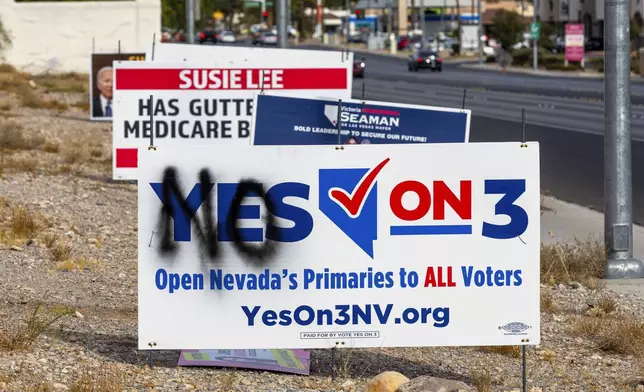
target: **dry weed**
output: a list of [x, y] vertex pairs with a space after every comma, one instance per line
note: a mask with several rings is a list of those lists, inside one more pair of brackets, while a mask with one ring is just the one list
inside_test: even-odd
[[58, 235], [54, 233], [48, 233], [43, 236], [42, 241], [43, 239], [43, 243], [48, 249], [52, 249], [58, 242], [58, 238], [59, 239]]
[[607, 257], [604, 245], [601, 241], [589, 239], [585, 241], [577, 240], [571, 243], [567, 243], [541, 244], [541, 277], [543, 283], [554, 285], [560, 283], [568, 284], [569, 282], [574, 281], [581, 283], [589, 287], [596, 287], [598, 279], [603, 278], [605, 262]]
[[71, 106], [77, 108], [86, 113], [89, 113], [90, 107], [89, 99], [89, 95], [85, 95], [85, 99], [72, 103]]
[[237, 377], [236, 373], [232, 372], [227, 372], [222, 376], [221, 381], [221, 391], [223, 392], [227, 392], [234, 391], [237, 383]]
[[125, 373], [115, 368], [110, 369], [102, 369], [97, 372], [96, 370], [83, 372], [75, 381], [70, 388], [70, 392], [121, 392], [124, 388], [126, 380]]
[[540, 354], [540, 358], [545, 361], [549, 362], [551, 364], [553, 363], [556, 357], [556, 353], [552, 350], [546, 349], [547, 350], [543, 350]]
[[57, 142], [53, 142], [49, 141], [44, 143], [43, 150], [44, 151], [48, 153], [56, 153], [60, 152], [60, 146]]
[[74, 310], [66, 307], [52, 307], [48, 309], [43, 309], [43, 303], [41, 302], [35, 305], [33, 312], [24, 320], [21, 326], [9, 322], [10, 326], [4, 325], [0, 332], [0, 349], [11, 351], [28, 349], [37, 340], [40, 335], [57, 322], [64, 317], [74, 314]]
[[40, 165], [40, 161], [33, 157], [25, 156], [17, 157], [7, 160], [5, 167], [7, 169], [12, 169], [15, 171], [20, 172], [35, 173]]
[[54, 268], [58, 271], [66, 272], [77, 271], [82, 271], [91, 269], [94, 266], [98, 264], [98, 261], [82, 257], [76, 258], [71, 258], [58, 262]]
[[51, 74], [51, 73], [36, 75], [32, 76], [32, 80], [40, 87], [44, 88], [46, 92], [78, 93], [83, 93], [87, 92], [89, 83], [88, 75], [84, 75], [72, 72], [71, 73], [57, 74]]
[[604, 316], [601, 315], [597, 316], [580, 316], [574, 320], [573, 327], [573, 332], [589, 339], [596, 343], [597, 349], [612, 353], [630, 355], [638, 357], [644, 356], [644, 323], [633, 316], [617, 315], [612, 316], [608, 315]]
[[502, 355], [513, 358], [519, 358], [521, 355], [521, 350], [520, 346], [480, 346], [476, 348], [482, 352], [489, 353], [493, 353]]
[[27, 239], [33, 237], [41, 227], [41, 226], [38, 220], [37, 214], [32, 213], [26, 208], [22, 206], [18, 206], [13, 209], [11, 223], [10, 227], [11, 233], [15, 238]]
[[58, 242], [58, 241], [49, 248], [51, 257], [53, 261], [58, 262], [63, 262], [71, 258], [72, 252], [71, 248], [63, 242]]
[[598, 308], [606, 314], [610, 314], [617, 310], [617, 301], [612, 295], [604, 293], [598, 300], [597, 303]]
[[541, 311], [544, 312], [553, 314], [558, 312], [558, 307], [553, 298], [552, 294], [546, 291], [542, 291], [540, 295], [540, 303]]
[[86, 162], [88, 159], [88, 154], [85, 145], [84, 141], [80, 140], [75, 140], [66, 144], [66, 147], [63, 151], [63, 159], [66, 164], [72, 165]]
[[488, 369], [483, 370], [476, 370], [471, 372], [472, 382], [477, 392], [492, 392], [492, 382], [491, 375]]

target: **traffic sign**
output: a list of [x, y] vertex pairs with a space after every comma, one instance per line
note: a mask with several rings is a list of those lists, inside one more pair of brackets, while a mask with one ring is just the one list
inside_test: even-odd
[[224, 16], [222, 12], [220, 11], [214, 11], [212, 15], [214, 19], [218, 21], [222, 19], [223, 19]]
[[538, 39], [540, 34], [540, 22], [532, 22], [530, 26], [530, 30], [531, 38], [534, 40]]

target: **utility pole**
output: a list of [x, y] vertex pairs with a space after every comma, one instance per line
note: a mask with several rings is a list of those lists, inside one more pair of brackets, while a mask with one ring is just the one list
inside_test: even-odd
[[187, 43], [190, 44], [195, 44], [195, 34], [194, 30], [195, 26], [194, 15], [194, 0], [186, 0], [186, 5], [185, 9], [186, 11]]
[[321, 0], [317, 0], [317, 19], [316, 30], [316, 34], [321, 41], [323, 39], [322, 34], [322, 11], [323, 13]]
[[[533, 37], [533, 69], [536, 71], [538, 68], [538, 37]], [[533, 25], [536, 25], [537, 21], [538, 8], [539, 4], [539, 0], [534, 0], [533, 5]], [[609, 0], [607, 1], [611, 1], [613, 0]]]
[[349, 0], [345, 0], [346, 17], [345, 28], [345, 40], [348, 47], [349, 42], [350, 22], [351, 13], [350, 6], [350, 2]]
[[483, 56], [483, 44], [481, 39], [483, 34], [482, 23], [482, 17], [481, 0], [477, 0], [477, 12], [478, 20], [477, 18], [478, 23], [477, 34], [478, 47], [479, 57], [479, 61], [478, 59], [479, 64], [483, 64], [484, 61]]
[[283, 48], [287, 48], [287, 20], [288, 4], [288, 0], [277, 0], [277, 20], [278, 42], [278, 47]]
[[446, 8], [446, 0], [443, 0], [443, 6], [441, 10], [441, 17], [440, 15], [441, 26], [442, 32], [446, 32], [444, 17], [444, 15]]
[[420, 7], [419, 13], [420, 23], [420, 28], [422, 33], [421, 40], [421, 48], [425, 48], [426, 38], [426, 32], [425, 27], [426, 29], [425, 13], [424, 0], [418, 0], [421, 2]]
[[609, 279], [622, 278], [644, 278], [644, 266], [641, 261], [633, 258], [633, 237], [632, 196], [630, 100], [630, 41], [629, 0], [612, 0], [604, 2], [605, 24], [605, 55], [604, 90], [605, 121], [604, 164], [605, 242], [608, 253], [608, 258], [604, 276]]

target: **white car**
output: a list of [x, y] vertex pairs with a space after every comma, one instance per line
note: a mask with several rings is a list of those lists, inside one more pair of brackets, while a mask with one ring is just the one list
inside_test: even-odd
[[225, 43], [234, 43], [236, 42], [236, 38], [233, 32], [229, 31], [224, 31], [219, 34], [219, 38], [220, 42]]

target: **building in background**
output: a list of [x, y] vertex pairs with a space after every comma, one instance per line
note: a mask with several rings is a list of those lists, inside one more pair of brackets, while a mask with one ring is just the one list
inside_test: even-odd
[[[538, 15], [543, 23], [549, 22], [554, 24], [558, 34], [563, 35], [566, 23], [583, 23], [586, 38], [596, 37], [597, 38], [603, 38], [604, 34], [604, 0], [541, 0], [539, 3]], [[644, 0], [630, 0], [630, 16], [638, 25], [641, 31], [643, 26], [644, 4]]]

